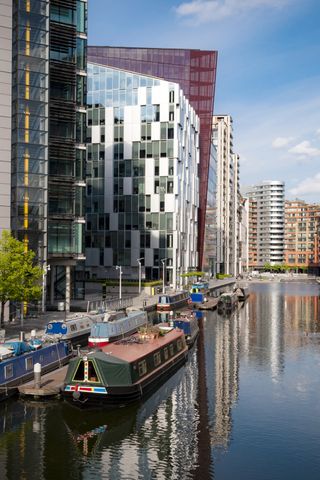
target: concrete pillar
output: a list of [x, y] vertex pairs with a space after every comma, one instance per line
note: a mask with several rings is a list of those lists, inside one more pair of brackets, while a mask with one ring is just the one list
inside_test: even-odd
[[54, 301], [54, 286], [55, 270], [55, 266], [53, 265], [51, 265], [50, 274], [50, 304], [53, 305]]
[[70, 312], [70, 308], [71, 290], [71, 269], [70, 265], [65, 267], [66, 271], [66, 281], [65, 300], [65, 310], [66, 312]]

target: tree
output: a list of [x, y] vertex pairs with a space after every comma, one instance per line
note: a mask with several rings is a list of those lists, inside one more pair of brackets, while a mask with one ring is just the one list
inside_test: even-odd
[[42, 289], [41, 280], [43, 273], [42, 269], [34, 263], [35, 253], [32, 251], [24, 251], [24, 244], [10, 235], [9, 231], [3, 231], [0, 240], [0, 300], [1, 306], [0, 323], [0, 327], [3, 325], [5, 304], [9, 301], [26, 302], [37, 299], [41, 297]]

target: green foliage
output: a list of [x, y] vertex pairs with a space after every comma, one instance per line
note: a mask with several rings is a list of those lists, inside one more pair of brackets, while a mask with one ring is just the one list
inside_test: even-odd
[[265, 263], [263, 269], [264, 267], [264, 271], [268, 272], [279, 273], [284, 273], [291, 269], [292, 267], [288, 266], [290, 265], [282, 264], [278, 264], [272, 265], [269, 263]]
[[194, 271], [192, 272], [188, 272], [180, 275], [180, 277], [184, 278], [195, 277], [201, 277], [206, 274], [204, 273], [206, 272], [198, 271]]
[[0, 241], [0, 290], [1, 316], [0, 325], [3, 321], [5, 303], [10, 300], [20, 302], [26, 302], [37, 299], [41, 297], [42, 288], [40, 280], [41, 280], [43, 273], [42, 269], [34, 263], [35, 252], [31, 251], [25, 252], [23, 243], [11, 236], [10, 232], [3, 231]]
[[219, 279], [230, 278], [233, 276], [229, 274], [225, 274], [217, 273], [216, 275], [216, 279]]

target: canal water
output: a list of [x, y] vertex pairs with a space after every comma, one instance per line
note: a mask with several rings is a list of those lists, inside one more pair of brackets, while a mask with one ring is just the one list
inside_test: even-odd
[[162, 388], [140, 405], [112, 412], [80, 411], [61, 402], [33, 403], [14, 400], [0, 405], [0, 479], [20, 480], [63, 479], [204, 479], [237, 479], [272, 480], [295, 479], [318, 480], [320, 476], [320, 352], [319, 285], [310, 283], [258, 283], [250, 285], [251, 293], [249, 300], [236, 312], [229, 316], [220, 316], [215, 312], [207, 312], [200, 321], [201, 331], [197, 344], [190, 353], [190, 360]]

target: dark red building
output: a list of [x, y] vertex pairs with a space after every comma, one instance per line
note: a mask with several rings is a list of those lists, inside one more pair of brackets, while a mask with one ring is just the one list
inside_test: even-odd
[[137, 73], [159, 78], [179, 84], [200, 118], [200, 164], [199, 169], [200, 197], [198, 243], [199, 259], [199, 269], [202, 266], [207, 196], [208, 176], [210, 156], [210, 152], [212, 121], [216, 77], [217, 51], [213, 51], [182, 49], [131, 48], [123, 47], [96, 46], [89, 46], [88, 51], [88, 62], [121, 69]]

